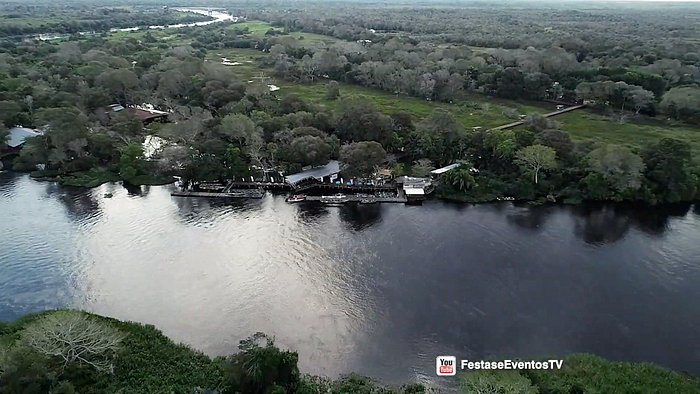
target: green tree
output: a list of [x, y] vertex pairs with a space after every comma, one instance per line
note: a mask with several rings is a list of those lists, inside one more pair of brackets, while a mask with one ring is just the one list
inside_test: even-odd
[[559, 159], [568, 159], [572, 153], [574, 148], [574, 144], [567, 132], [559, 130], [549, 129], [538, 133], [536, 137], [537, 143], [553, 148], [556, 152]]
[[664, 138], [657, 143], [646, 147], [642, 152], [642, 156], [646, 168], [645, 175], [649, 182], [653, 193], [661, 202], [675, 202], [692, 199], [696, 193], [697, 183], [697, 178], [690, 170], [692, 157], [690, 145], [684, 141], [668, 138]]
[[228, 145], [225, 155], [224, 160], [224, 165], [227, 169], [226, 176], [228, 179], [232, 179], [236, 177], [241, 177], [249, 174], [248, 167], [243, 158], [241, 152], [239, 148], [233, 145]]
[[419, 157], [427, 158], [440, 165], [450, 163], [461, 156], [461, 141], [466, 135], [463, 127], [454, 117], [449, 111], [439, 108], [431, 112], [431, 114], [420, 122], [410, 136], [411, 143], [408, 147], [412, 152], [415, 157]]
[[9, 137], [9, 132], [7, 128], [5, 128], [5, 126], [0, 124], [0, 146], [4, 146], [4, 144], [6, 144]]
[[309, 165], [319, 165], [326, 164], [330, 159], [331, 147], [323, 138], [310, 135], [305, 135], [295, 138], [291, 143], [289, 149], [289, 153], [294, 160], [304, 166]]
[[682, 119], [687, 118], [700, 117], [700, 87], [696, 86], [687, 86], [685, 87], [675, 87], [666, 92], [662, 98], [660, 105], [661, 110], [666, 114], [676, 119]]
[[476, 184], [476, 180], [470, 172], [471, 165], [464, 165], [457, 168], [447, 172], [443, 177], [443, 181], [449, 186], [456, 191], [465, 192], [473, 188]]
[[551, 169], [556, 166], [556, 153], [554, 149], [546, 146], [537, 144], [523, 148], [517, 151], [515, 157], [515, 163], [519, 165], [525, 172], [531, 172], [534, 177], [534, 183], [538, 185], [538, 175], [541, 170]]
[[280, 393], [295, 393], [300, 380], [300, 376], [297, 364], [298, 356], [296, 352], [284, 351], [276, 347], [273, 339], [261, 333], [257, 333], [253, 336], [240, 342], [239, 352], [225, 359], [224, 367], [226, 374], [224, 394], [244, 393], [257, 394]]
[[435, 169], [430, 159], [419, 159], [413, 163], [411, 170], [411, 175], [417, 177], [428, 177], [431, 171]]
[[126, 182], [130, 181], [143, 174], [145, 170], [145, 163], [143, 151], [143, 148], [140, 144], [132, 143], [127, 145], [122, 152], [119, 163], [119, 174]]
[[95, 81], [95, 85], [104, 88], [110, 93], [112, 98], [122, 105], [132, 104], [133, 93], [139, 86], [138, 75], [127, 69], [115, 69], [106, 71], [99, 75]]
[[17, 103], [13, 101], [0, 101], [0, 122], [8, 127], [12, 127], [16, 126], [19, 116], [22, 111], [21, 106]]
[[340, 96], [340, 90], [339, 85], [337, 81], [330, 81], [326, 86], [326, 93], [325, 98], [329, 100], [335, 100], [339, 98]]
[[386, 158], [386, 153], [381, 144], [374, 141], [363, 141], [342, 146], [340, 152], [340, 161], [342, 165], [341, 169], [343, 173], [349, 176], [368, 176], [372, 174], [378, 166], [384, 162]]
[[336, 133], [341, 140], [346, 142], [365, 141], [376, 141], [383, 145], [388, 144], [391, 140], [393, 136], [391, 118], [381, 113], [372, 103], [372, 101], [364, 97], [351, 97], [340, 100], [336, 116]]
[[632, 152], [626, 147], [615, 145], [604, 145], [593, 150], [585, 157], [590, 170], [594, 173], [599, 174], [608, 183], [608, 187], [618, 192], [622, 192], [628, 189], [638, 189], [641, 185], [643, 177], [644, 164], [642, 158]]
[[517, 148], [517, 142], [515, 134], [512, 130], [490, 130], [486, 132], [484, 140], [484, 146], [489, 150], [492, 157], [499, 159], [509, 159], [513, 157]]
[[232, 114], [224, 117], [221, 122], [219, 129], [220, 134], [228, 141], [237, 144], [242, 147], [248, 142], [252, 140], [258, 131], [255, 123], [248, 116], [241, 114]]

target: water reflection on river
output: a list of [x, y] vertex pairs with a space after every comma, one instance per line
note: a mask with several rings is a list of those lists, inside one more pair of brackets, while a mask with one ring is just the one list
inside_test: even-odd
[[[170, 198], [170, 187], [146, 187], [129, 190], [115, 184], [88, 191], [69, 190], [8, 173], [0, 176], [0, 319], [9, 320], [28, 312], [67, 305], [115, 317], [154, 324], [170, 336], [214, 355], [232, 353], [240, 339], [258, 330], [275, 335], [279, 343], [298, 350], [304, 371], [332, 375], [356, 370], [392, 382], [431, 375], [436, 354], [451, 354], [467, 358], [564, 354], [585, 351], [617, 359], [654, 361], [678, 369], [700, 373], [700, 229], [700, 208], [689, 206], [637, 209], [606, 206], [525, 208], [506, 204], [472, 206], [429, 202], [420, 207], [393, 205], [326, 207], [315, 205], [289, 205], [279, 196], [229, 203], [200, 199]], [[115, 198], [102, 198], [109, 191]]]

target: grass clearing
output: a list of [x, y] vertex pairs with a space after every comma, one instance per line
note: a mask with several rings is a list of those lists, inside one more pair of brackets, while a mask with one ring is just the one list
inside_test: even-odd
[[635, 122], [620, 123], [585, 110], [567, 113], [553, 118], [562, 124], [561, 128], [569, 133], [574, 140], [579, 141], [588, 139], [608, 143], [623, 145], [633, 148], [639, 148], [658, 141], [664, 138], [676, 138], [689, 142], [693, 151], [696, 163], [700, 163], [700, 128], [694, 128], [689, 125], [679, 126], [658, 124], [660, 125], [633, 123]]
[[259, 37], [264, 36], [267, 31], [271, 29], [276, 30], [282, 33], [282, 29], [276, 28], [266, 22], [253, 20], [249, 21], [232, 24], [226, 28], [233, 30], [238, 29], [242, 30], [247, 28], [250, 36]]

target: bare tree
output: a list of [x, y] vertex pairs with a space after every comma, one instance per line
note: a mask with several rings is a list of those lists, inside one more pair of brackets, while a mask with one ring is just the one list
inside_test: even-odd
[[63, 364], [63, 368], [72, 363], [87, 364], [100, 371], [113, 372], [113, 359], [124, 337], [118, 330], [80, 312], [72, 311], [54, 313], [41, 318], [27, 327], [21, 334], [21, 342], [42, 355], [60, 360]]

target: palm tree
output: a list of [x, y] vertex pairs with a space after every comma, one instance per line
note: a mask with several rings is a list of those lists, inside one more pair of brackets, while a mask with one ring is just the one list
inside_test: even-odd
[[446, 183], [453, 188], [458, 191], [466, 192], [476, 185], [476, 182], [474, 178], [471, 174], [469, 170], [470, 167], [462, 166], [457, 169], [450, 171], [446, 173], [444, 179]]

